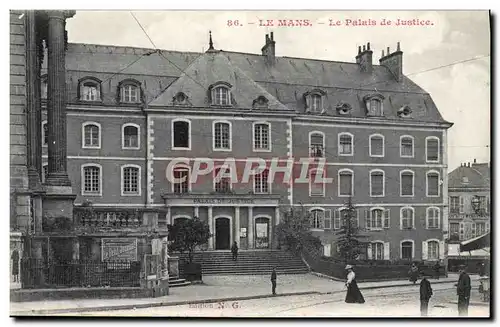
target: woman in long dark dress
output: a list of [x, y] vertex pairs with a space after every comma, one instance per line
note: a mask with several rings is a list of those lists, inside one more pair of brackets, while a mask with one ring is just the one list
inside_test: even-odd
[[358, 287], [355, 278], [355, 274], [351, 265], [347, 265], [345, 269], [348, 271], [347, 278], [346, 286], [347, 288], [347, 292], [345, 300], [346, 303], [361, 303], [359, 304], [365, 303], [365, 300]]

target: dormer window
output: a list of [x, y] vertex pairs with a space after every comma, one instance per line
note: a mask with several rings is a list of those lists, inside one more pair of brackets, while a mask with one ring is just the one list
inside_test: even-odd
[[87, 79], [80, 80], [80, 85], [79, 92], [80, 90], [79, 99], [82, 101], [100, 101], [101, 99], [100, 91], [101, 85], [101, 81], [95, 78], [85, 78]]
[[230, 88], [233, 87], [229, 84], [224, 82], [220, 82], [216, 84], [211, 86], [210, 87], [211, 97], [211, 101], [212, 105], [221, 106], [230, 106], [232, 102], [231, 101], [231, 95]]
[[305, 99], [306, 103], [306, 112], [311, 113], [324, 113], [323, 100], [326, 95], [324, 91], [316, 89], [308, 92], [304, 94]]
[[349, 115], [351, 112], [352, 107], [351, 105], [347, 103], [342, 102], [338, 104], [337, 103], [336, 109], [338, 113], [338, 114], [343, 115]]
[[366, 103], [367, 115], [370, 116], [380, 117], [384, 116], [382, 101], [384, 100], [384, 97], [380, 94], [372, 94], [364, 97], [365, 105]]
[[178, 92], [173, 99], [173, 104], [176, 105], [186, 105], [188, 102], [188, 98], [186, 94], [182, 92]]
[[410, 118], [411, 116], [412, 111], [409, 106], [406, 105], [399, 109], [397, 113], [400, 118]]
[[263, 109], [267, 109], [268, 107], [268, 100], [267, 98], [263, 96], [259, 96], [258, 98], [253, 101], [253, 108]]
[[121, 83], [120, 82], [119, 88], [120, 86], [120, 102], [125, 103], [136, 103], [140, 102], [140, 98], [141, 92], [139, 83], [135, 81], [125, 81]]

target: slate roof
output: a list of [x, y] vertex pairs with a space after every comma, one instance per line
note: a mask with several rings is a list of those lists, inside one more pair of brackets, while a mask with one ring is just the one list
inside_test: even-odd
[[[448, 188], [490, 188], [490, 169], [487, 163], [482, 163], [480, 164], [472, 164], [470, 167], [466, 166], [462, 166], [457, 168], [448, 174]], [[463, 177], [467, 177], [468, 183], [463, 183]]]
[[[280, 109], [305, 113], [304, 93], [313, 89], [320, 89], [327, 93], [324, 102], [327, 116], [337, 116], [336, 106], [345, 101], [352, 107], [351, 117], [366, 117], [366, 109], [362, 99], [366, 94], [379, 93], [383, 95], [384, 119], [431, 122], [445, 122], [429, 94], [405, 76], [398, 84], [387, 68], [379, 65], [373, 65], [373, 73], [362, 73], [356, 63], [284, 57], [277, 57], [274, 66], [269, 66], [262, 55], [236, 52], [218, 51], [214, 53], [204, 53], [169, 51], [163, 50], [159, 53], [153, 49], [83, 44], [69, 44], [66, 60], [69, 103], [75, 103], [78, 79], [84, 76], [93, 76], [102, 80], [103, 105], [116, 104], [118, 82], [130, 77], [141, 82], [147, 105], [159, 107], [168, 107], [172, 105], [172, 97], [182, 88], [188, 96], [193, 106], [206, 106], [207, 90], [202, 89], [222, 79], [235, 86], [232, 91], [237, 104], [236, 108], [249, 109], [253, 100], [259, 95], [264, 95], [269, 101], [269, 109]], [[397, 111], [406, 104], [412, 111], [412, 118], [401, 118], [397, 116]]]

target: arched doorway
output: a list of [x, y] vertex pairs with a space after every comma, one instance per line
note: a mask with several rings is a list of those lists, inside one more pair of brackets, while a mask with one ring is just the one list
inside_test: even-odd
[[267, 217], [260, 217], [255, 219], [255, 247], [258, 248], [269, 248], [270, 246], [270, 240], [269, 236], [270, 232], [270, 219]]
[[218, 250], [226, 250], [230, 249], [230, 218], [221, 217], [220, 218], [216, 218], [215, 223], [215, 249]]

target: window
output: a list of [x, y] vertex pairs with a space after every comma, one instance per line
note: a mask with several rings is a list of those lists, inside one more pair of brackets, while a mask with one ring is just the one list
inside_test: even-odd
[[214, 96], [213, 103], [216, 105], [226, 106], [230, 105], [230, 93], [228, 88], [223, 86], [219, 86], [214, 89]]
[[378, 135], [371, 135], [369, 139], [370, 143], [369, 146], [369, 152], [371, 157], [384, 157], [385, 152], [384, 147], [384, 136], [380, 135], [376, 134]]
[[431, 207], [432, 208], [427, 208], [427, 215], [426, 220], [428, 229], [438, 229], [440, 226], [440, 212], [439, 208]]
[[135, 165], [128, 165], [122, 167], [122, 196], [133, 195], [140, 195], [140, 167]]
[[312, 210], [311, 211], [311, 227], [315, 229], [324, 229], [324, 220], [325, 214], [323, 210], [318, 209], [314, 209]]
[[222, 168], [216, 168], [215, 171], [215, 176], [214, 178], [215, 186], [214, 188], [216, 192], [221, 193], [227, 193], [231, 191], [231, 172], [229, 168], [224, 168], [220, 167]]
[[316, 113], [317, 112], [321, 112], [322, 110], [322, 99], [321, 95], [317, 94], [312, 94], [311, 97], [311, 111]]
[[324, 150], [324, 134], [321, 132], [313, 132], [309, 134], [309, 144], [310, 152], [309, 156], [313, 158], [320, 158], [325, 157]]
[[134, 124], [127, 124], [122, 126], [122, 148], [125, 149], [138, 149], [140, 148], [139, 143], [139, 126]]
[[385, 192], [385, 186], [384, 171], [380, 170], [374, 170], [370, 172], [370, 196], [373, 197], [383, 197]]
[[190, 133], [191, 132], [190, 127], [190, 122], [186, 120], [173, 120], [172, 135], [173, 144], [172, 147], [175, 150], [190, 150], [191, 146]]
[[48, 79], [47, 81], [48, 76], [47, 75], [43, 75], [41, 78], [41, 99], [47, 99], [48, 91]]
[[324, 177], [324, 171], [314, 169], [309, 172], [309, 178], [310, 196], [324, 196], [325, 194], [325, 184], [323, 181]]
[[476, 235], [479, 236], [486, 234], [486, 224], [483, 222], [479, 222], [481, 223], [476, 223]]
[[458, 214], [460, 211], [460, 204], [459, 199], [461, 199], [457, 196], [451, 196], [450, 199], [450, 213], [454, 214]]
[[179, 194], [188, 193], [189, 191], [189, 168], [185, 166], [176, 166], [173, 170], [173, 191], [175, 194]]
[[438, 260], [439, 258], [439, 242], [437, 241], [431, 241], [427, 242], [427, 250], [428, 260]]
[[479, 201], [479, 210], [482, 214], [483, 213], [487, 212], [487, 206], [488, 208], [487, 201], [487, 197], [485, 196], [476, 196]]
[[432, 171], [427, 173], [427, 196], [430, 197], [435, 196], [439, 196], [440, 192], [439, 187], [439, 173], [436, 171]]
[[140, 88], [137, 84], [128, 83], [126, 84], [121, 85], [121, 102], [126, 103], [136, 103], [140, 102]]
[[366, 211], [366, 220], [365, 225], [367, 229], [376, 229], [389, 228], [390, 226], [390, 210], [388, 209], [378, 208], [374, 208]]
[[83, 101], [100, 101], [100, 85], [101, 81], [95, 78], [85, 78], [87, 79], [80, 80], [79, 84], [80, 86], [80, 90], [79, 99]]
[[339, 135], [339, 155], [341, 155], [348, 156], [353, 155], [353, 137], [351, 134], [343, 133]]
[[254, 125], [254, 137], [253, 141], [254, 145], [254, 151], [269, 151], [271, 150], [270, 141], [270, 125], [267, 123], [257, 123], [255, 124]]
[[370, 115], [377, 116], [383, 116], [382, 106], [381, 105], [381, 101], [378, 99], [371, 99], [369, 102], [369, 111]]
[[48, 146], [48, 125], [47, 121], [43, 121], [42, 124], [42, 146]]
[[408, 171], [402, 171], [400, 174], [400, 196], [413, 196], [414, 194], [414, 174], [412, 171], [406, 170]]
[[338, 174], [339, 188], [338, 193], [339, 191], [339, 197], [348, 197], [353, 195], [353, 173], [352, 171], [347, 169], [342, 169], [344, 170], [340, 170]]
[[254, 176], [254, 192], [258, 194], [266, 194], [270, 193], [270, 187], [268, 179], [268, 174], [269, 174], [268, 170], [265, 170], [260, 173], [255, 175]]
[[82, 166], [82, 195], [97, 196], [102, 195], [101, 183], [102, 175], [102, 170], [100, 165], [94, 164], [87, 164]]
[[231, 150], [231, 127], [230, 123], [226, 122], [215, 122], [213, 126], [213, 144], [214, 150]]
[[414, 157], [414, 147], [413, 145], [414, 141], [413, 137], [409, 136], [402, 136], [400, 140], [400, 156], [410, 158]]
[[400, 219], [401, 229], [412, 229], [415, 227], [414, 224], [414, 209], [412, 208], [402, 208], [400, 212]]
[[352, 213], [352, 215], [349, 220], [348, 219], [347, 215], [349, 214], [349, 210], [345, 209], [342, 209], [334, 210], [334, 229], [340, 229], [344, 223], [345, 222], [350, 221], [352, 226], [356, 228], [360, 227], [359, 226], [359, 212], [356, 208]]
[[426, 161], [429, 162], [438, 162], [439, 160], [439, 139], [436, 137], [427, 137], [426, 140]]
[[42, 167], [42, 173], [41, 180], [42, 178], [42, 183], [45, 183], [46, 179], [47, 181], [48, 171], [48, 164], [44, 164]]
[[382, 242], [373, 242], [375, 243], [371, 243], [371, 256], [373, 260], [384, 260], [384, 243]]
[[403, 241], [401, 244], [401, 258], [404, 260], [412, 260], [413, 258], [413, 242], [411, 241]]
[[101, 127], [100, 124], [92, 122], [88, 122], [83, 124], [82, 133], [83, 131], [83, 143], [82, 147], [85, 148], [100, 148], [100, 131]]
[[450, 231], [450, 239], [457, 240], [459, 240], [460, 226], [460, 224], [458, 223], [450, 223], [450, 227], [449, 225]]

